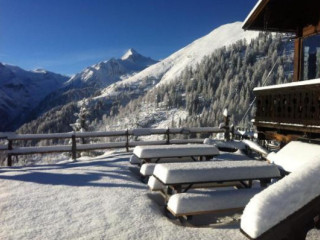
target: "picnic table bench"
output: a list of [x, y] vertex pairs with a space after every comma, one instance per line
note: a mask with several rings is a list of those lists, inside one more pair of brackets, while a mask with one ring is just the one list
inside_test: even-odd
[[222, 190], [207, 192], [203, 191], [190, 193], [181, 193], [175, 194], [169, 198], [167, 205], [167, 210], [175, 217], [188, 217], [196, 215], [205, 214], [210, 214], [226, 212], [238, 212], [243, 210], [246, 205], [254, 195], [262, 191], [263, 188], [252, 188], [250, 189], [240, 189]]

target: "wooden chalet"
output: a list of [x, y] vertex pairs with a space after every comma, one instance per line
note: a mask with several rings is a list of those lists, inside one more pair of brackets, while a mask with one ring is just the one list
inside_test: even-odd
[[294, 76], [291, 83], [255, 88], [254, 91], [256, 98], [257, 109], [255, 119], [255, 124], [259, 133], [260, 138], [269, 139], [276, 139], [282, 142], [287, 142], [293, 139], [303, 136], [309, 138], [320, 138], [320, 0], [260, 0], [251, 12], [245, 21], [243, 27], [246, 30], [253, 30], [290, 33], [294, 33]]

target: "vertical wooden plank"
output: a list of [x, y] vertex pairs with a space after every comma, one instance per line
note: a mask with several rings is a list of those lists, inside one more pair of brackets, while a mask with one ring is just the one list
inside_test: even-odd
[[[7, 166], [11, 167], [12, 165], [12, 155], [9, 153], [8, 152]], [[12, 140], [8, 140], [8, 151], [12, 150], [13, 149], [12, 144]]]
[[126, 152], [129, 152], [129, 133], [127, 128], [126, 133]]
[[301, 76], [301, 65], [302, 65], [301, 61], [302, 49], [301, 44], [302, 46], [302, 42], [301, 38], [296, 38], [294, 42], [294, 68], [293, 81], [300, 81], [302, 79]]
[[76, 150], [77, 152], [76, 147], [76, 137], [74, 133], [72, 136], [72, 158], [75, 162], [76, 158]]
[[170, 133], [169, 128], [167, 128], [166, 133], [166, 144], [170, 144]]

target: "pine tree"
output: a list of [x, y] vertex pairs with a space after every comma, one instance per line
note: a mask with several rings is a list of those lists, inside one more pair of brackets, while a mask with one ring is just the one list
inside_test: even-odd
[[[77, 118], [75, 123], [71, 124], [70, 125], [75, 132], [84, 132], [88, 131], [89, 127], [89, 122], [87, 119], [89, 115], [89, 112], [87, 108], [88, 106], [88, 99], [84, 99], [81, 103], [80, 110], [79, 112], [74, 114]], [[83, 145], [85, 143], [85, 139], [83, 138], [82, 137], [82, 141]]]

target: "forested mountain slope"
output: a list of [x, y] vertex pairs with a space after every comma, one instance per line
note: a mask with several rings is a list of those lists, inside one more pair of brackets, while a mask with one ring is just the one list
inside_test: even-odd
[[[268, 74], [273, 65], [277, 62], [276, 66], [267, 83], [268, 85], [287, 81], [292, 78], [292, 43], [282, 40], [280, 35], [261, 34], [251, 33], [250, 37], [239, 38], [233, 37], [234, 42], [220, 48], [210, 47], [205, 55], [203, 50], [201, 59], [197, 62], [190, 60], [181, 71], [177, 71], [170, 80], [163, 80], [163, 76], [168, 73], [168, 69], [162, 74], [158, 75], [150, 70], [166, 65], [168, 60], [164, 60], [147, 68], [134, 76], [109, 86], [94, 97], [89, 98], [89, 112], [88, 119], [91, 124], [91, 130], [100, 130], [120, 128], [143, 127], [152, 127], [172, 125], [197, 126], [216, 126], [221, 120], [221, 113], [224, 107], [228, 108], [234, 122], [238, 124], [253, 98], [253, 88], [260, 85]], [[18, 131], [26, 133], [41, 132], [61, 132], [72, 128], [68, 125], [74, 122], [74, 113], [60, 107], [45, 114], [40, 118], [25, 125]], [[203, 47], [209, 47], [203, 42], [210, 42], [208, 36], [220, 36], [209, 34], [177, 52], [187, 60], [189, 55], [181, 55], [183, 49], [188, 54], [190, 49], [195, 52], [196, 46]], [[230, 28], [237, 26], [242, 31], [241, 24], [235, 23], [221, 29], [229, 30], [225, 36], [231, 36]], [[80, 103], [72, 103], [76, 110], [80, 108]], [[219, 38], [216, 42], [220, 44], [222, 40]], [[171, 59], [176, 53], [166, 59]], [[251, 117], [254, 110], [250, 111]], [[170, 69], [175, 68], [172, 64]], [[252, 42], [251, 39], [256, 36]], [[250, 114], [246, 120], [250, 118]]]
[[[171, 125], [178, 126], [217, 126], [223, 119], [222, 114], [223, 108], [228, 108], [231, 120], [236, 125], [247, 125], [249, 121], [254, 115], [255, 108], [252, 108], [242, 123], [241, 121], [250, 104], [254, 100], [253, 87], [262, 86], [264, 80], [266, 80], [265, 85], [277, 84], [292, 81], [293, 61], [293, 44], [280, 36], [281, 35], [260, 34], [258, 38], [254, 39], [249, 45], [246, 41], [239, 41], [231, 46], [221, 48], [206, 58], [195, 68], [188, 68], [183, 71], [181, 75], [171, 82], [157, 87], [147, 93], [144, 97], [131, 101], [127, 106], [120, 108], [117, 115], [109, 117], [103, 119], [101, 126], [108, 128], [147, 127], [151, 126], [155, 127], [165, 121]], [[158, 114], [164, 111], [171, 113], [167, 118], [160, 118]], [[273, 66], [275, 66], [268, 79], [266, 78]], [[149, 112], [148, 116], [144, 112]], [[175, 114], [180, 116], [175, 118]]]

